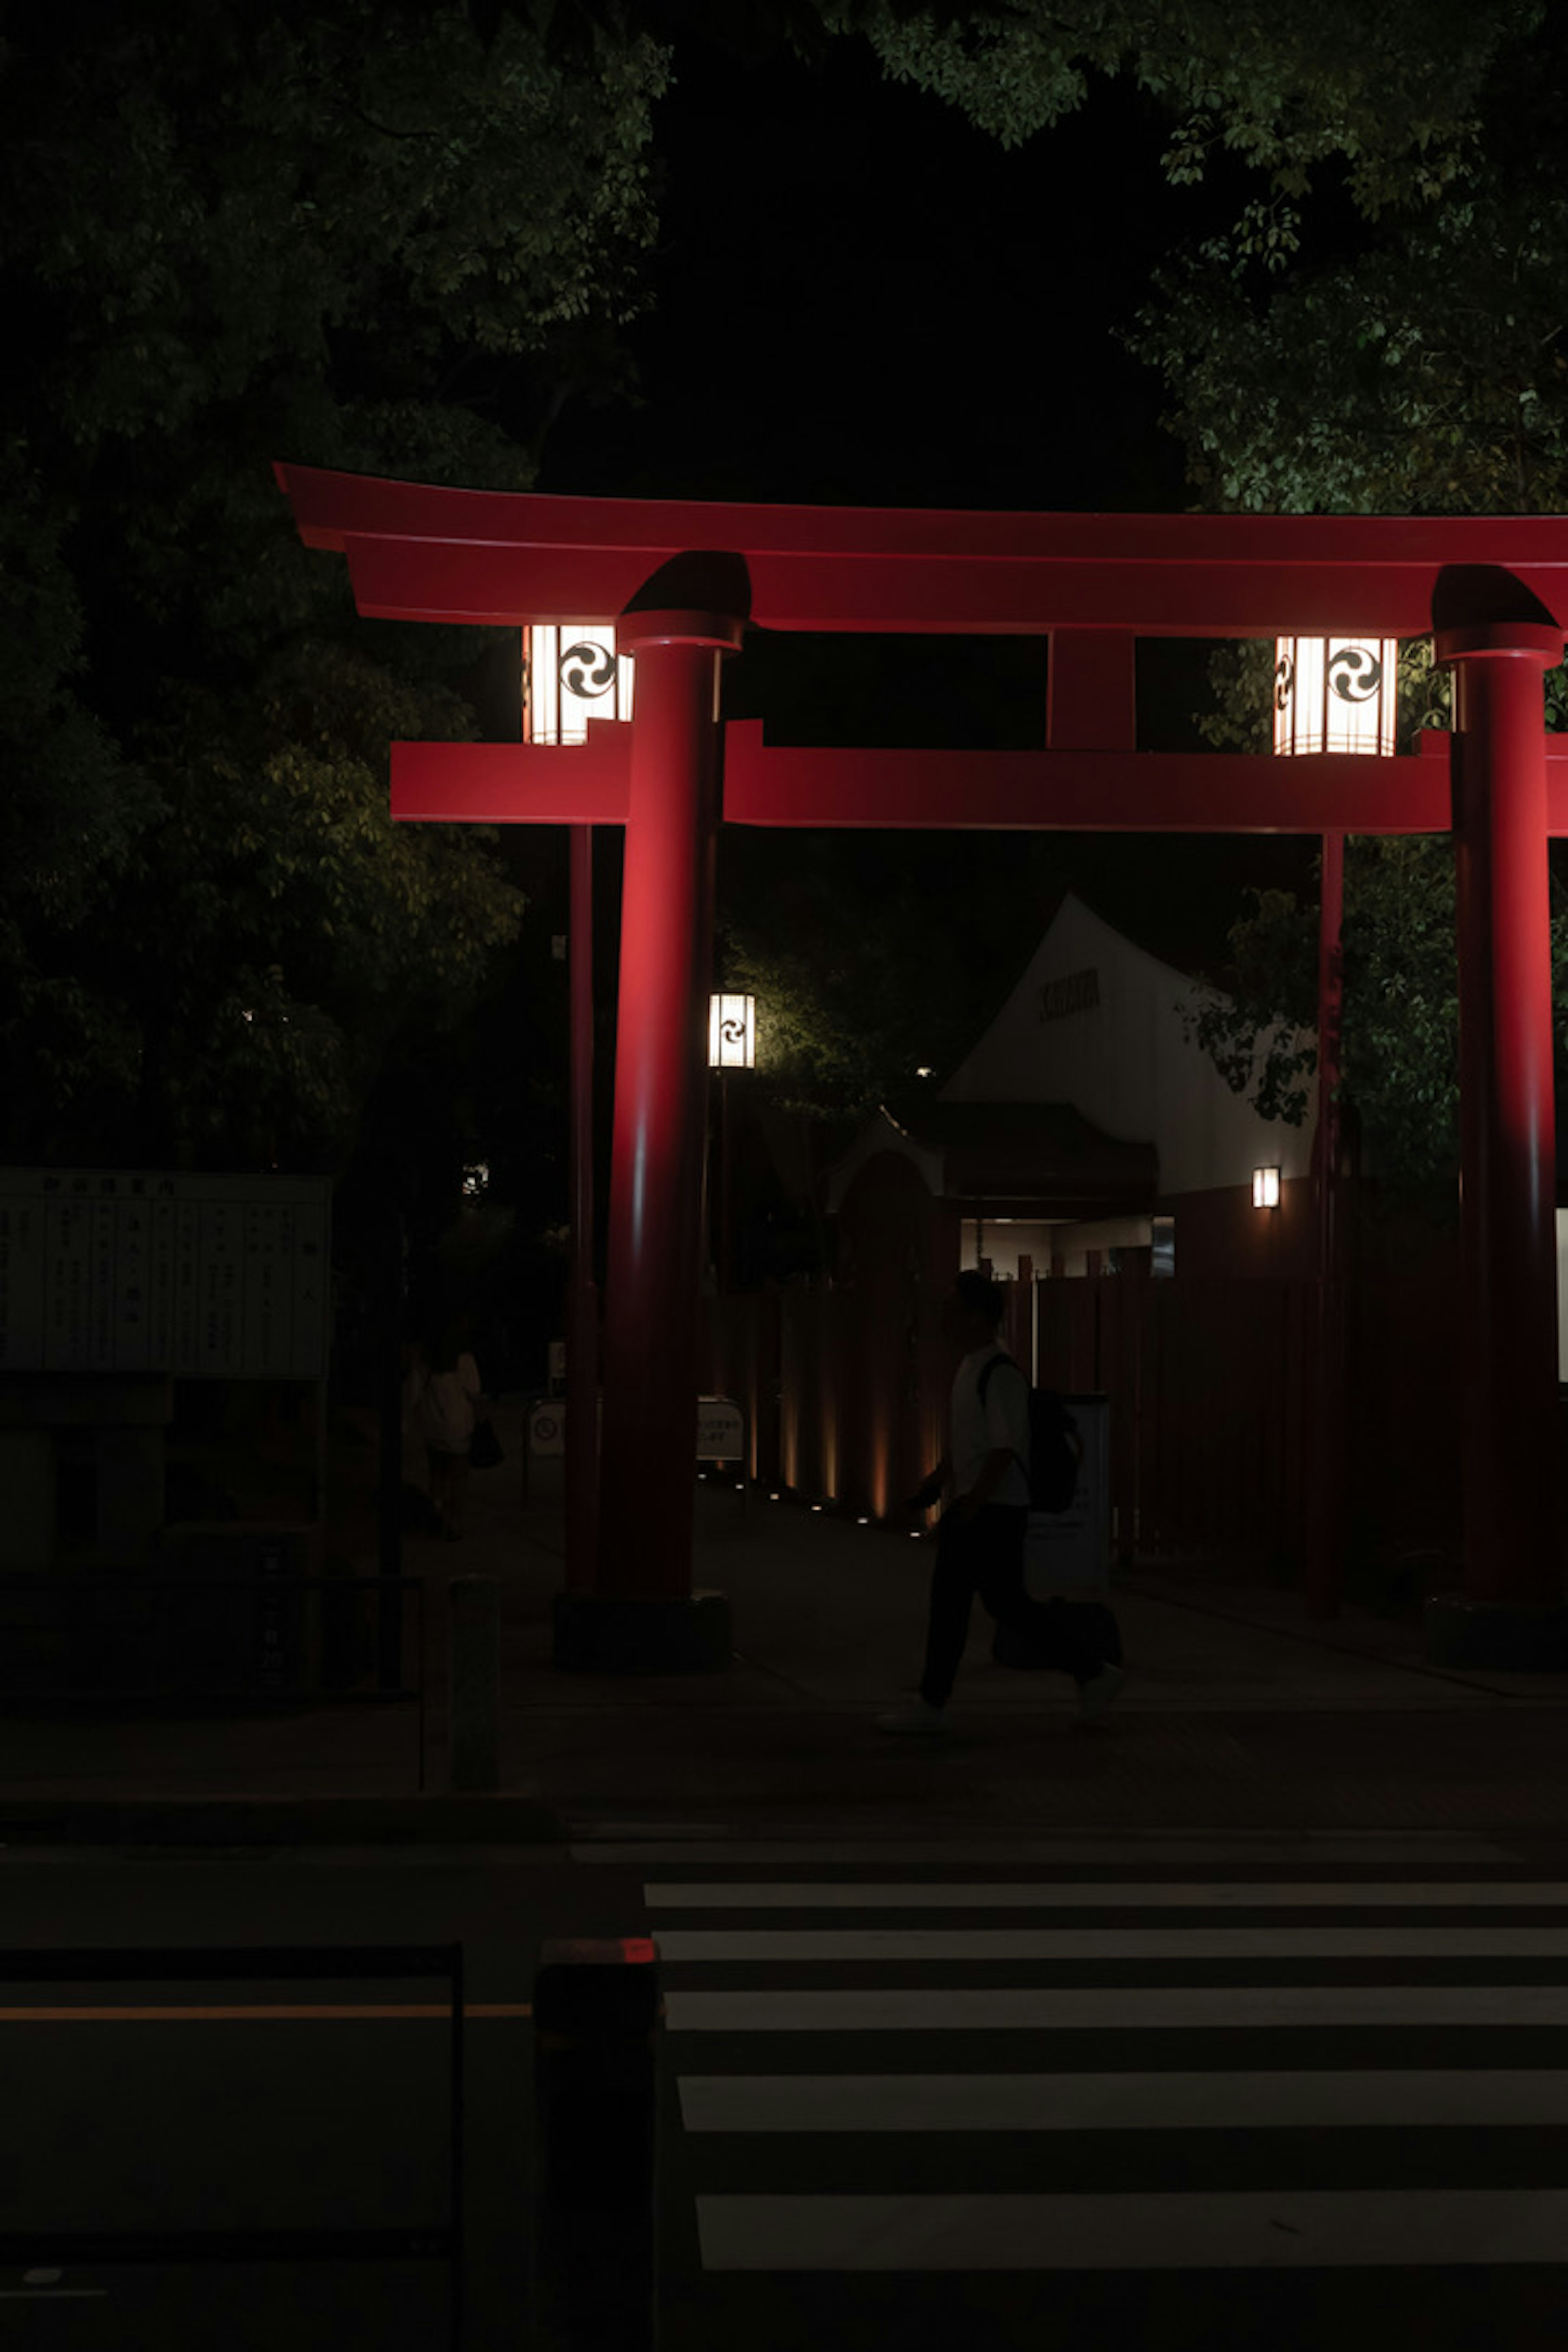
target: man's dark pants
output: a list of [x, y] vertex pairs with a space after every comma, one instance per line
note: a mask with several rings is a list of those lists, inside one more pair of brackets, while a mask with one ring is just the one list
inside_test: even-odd
[[1104, 1660], [1090, 1652], [1078, 1627], [1079, 1612], [1037, 1601], [1027, 1593], [1023, 1578], [1028, 1513], [1026, 1507], [984, 1505], [967, 1519], [954, 1519], [951, 1512], [941, 1521], [931, 1593], [926, 1656], [920, 1694], [931, 1706], [944, 1706], [952, 1691], [967, 1642], [973, 1598], [976, 1595], [996, 1622], [1026, 1642], [1047, 1668], [1058, 1668], [1080, 1684], [1097, 1674]]

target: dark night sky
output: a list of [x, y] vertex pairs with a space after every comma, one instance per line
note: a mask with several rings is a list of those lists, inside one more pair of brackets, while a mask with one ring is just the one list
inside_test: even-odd
[[934, 97], [888, 79], [863, 42], [841, 42], [820, 74], [783, 58], [749, 70], [689, 44], [678, 53], [679, 83], [658, 109], [658, 146], [668, 163], [655, 316], [632, 331], [648, 406], [631, 415], [568, 412], [549, 444], [542, 489], [592, 491], [612, 476], [623, 493], [846, 504], [1052, 509], [1164, 508], [1184, 502], [1179, 453], [1157, 430], [1153, 381], [1111, 339], [1184, 220], [1207, 221], [1215, 205], [1168, 190], [1159, 171], [1160, 125], [1146, 106], [1118, 86], [1102, 86], [1081, 114], [1011, 154]]
[[[1081, 112], [1010, 153], [934, 96], [887, 80], [865, 43], [836, 42], [820, 72], [782, 55], [749, 68], [691, 39], [678, 45], [677, 83], [656, 112], [656, 143], [666, 170], [654, 314], [629, 331], [643, 407], [568, 405], [548, 439], [539, 486], [544, 491], [878, 506], [1168, 511], [1187, 505], [1179, 446], [1158, 427], [1162, 387], [1115, 340], [1145, 296], [1151, 271], [1175, 244], [1229, 222], [1241, 201], [1236, 180], [1194, 192], [1171, 190], [1159, 169], [1166, 127], [1149, 103], [1122, 85], [1098, 84]], [[805, 740], [1040, 741], [1044, 710], [1044, 649], [1026, 644], [753, 637], [742, 660], [725, 666], [725, 709]], [[1303, 878], [1314, 844], [1079, 836], [1057, 842], [1047, 887], [1069, 881], [1158, 950], [1216, 956], [1244, 883]], [[938, 877], [959, 869], [1016, 894], [1020, 845], [1005, 837], [839, 836], [844, 854], [868, 875], [892, 858]], [[1140, 656], [1149, 716], [1162, 740], [1184, 743], [1202, 664], [1168, 644]], [[762, 849], [727, 835], [721, 877]]]

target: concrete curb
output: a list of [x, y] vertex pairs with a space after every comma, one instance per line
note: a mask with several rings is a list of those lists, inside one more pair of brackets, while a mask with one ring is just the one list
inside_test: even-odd
[[418, 1844], [564, 1844], [570, 1832], [561, 1817], [534, 1793], [463, 1793], [383, 1799], [330, 1795], [290, 1798], [130, 1799], [0, 1799], [0, 1845], [178, 1846]]

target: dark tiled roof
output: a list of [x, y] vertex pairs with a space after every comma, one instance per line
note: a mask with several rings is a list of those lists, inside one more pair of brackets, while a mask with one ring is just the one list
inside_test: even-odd
[[1148, 1207], [1158, 1191], [1157, 1157], [1152, 1144], [1120, 1141], [1096, 1129], [1070, 1105], [1026, 1103], [952, 1103], [923, 1100], [917, 1104], [889, 1105], [886, 1113], [914, 1143], [943, 1153], [945, 1197], [1031, 1209], [1039, 1215], [1077, 1217], [1127, 1213]]

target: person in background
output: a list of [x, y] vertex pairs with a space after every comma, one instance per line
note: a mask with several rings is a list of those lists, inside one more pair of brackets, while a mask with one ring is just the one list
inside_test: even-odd
[[415, 1372], [418, 1424], [426, 1444], [431, 1495], [446, 1540], [458, 1540], [462, 1532], [471, 1439], [482, 1389], [476, 1360], [464, 1344], [467, 1335], [461, 1322], [453, 1322], [419, 1350]]
[[[963, 1353], [952, 1391], [949, 1451], [909, 1503], [911, 1509], [930, 1507], [950, 1485], [953, 1493], [939, 1524], [924, 1670], [916, 1703], [876, 1719], [876, 1728], [890, 1734], [938, 1735], [949, 1728], [944, 1710], [965, 1649], [973, 1599], [976, 1592], [994, 1619], [1075, 1680], [1084, 1718], [1098, 1721], [1122, 1686], [1122, 1670], [1087, 1650], [1072, 1609], [1052, 1609], [1029, 1596], [1023, 1579], [1029, 1507], [1029, 1385], [1027, 1377], [997, 1338], [1005, 1303], [1002, 1287], [982, 1272], [960, 1272], [949, 1307], [950, 1328]], [[995, 1358], [1001, 1360], [981, 1396], [980, 1378]]]

